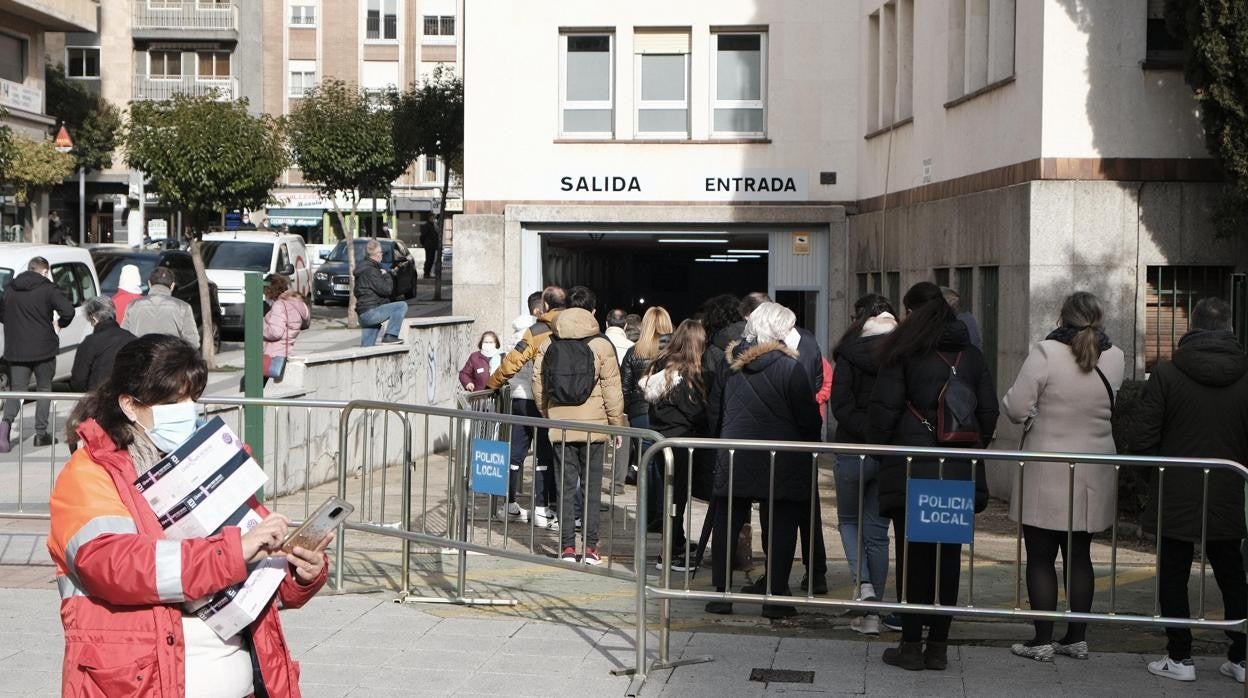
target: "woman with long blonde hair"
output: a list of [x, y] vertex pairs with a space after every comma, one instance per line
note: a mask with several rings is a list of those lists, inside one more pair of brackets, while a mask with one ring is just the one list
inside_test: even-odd
[[[639, 387], [638, 383], [651, 364], [668, 345], [673, 329], [670, 315], [663, 307], [655, 306], [647, 310], [642, 320], [640, 337], [626, 353], [621, 365], [621, 386], [630, 426], [638, 428], [649, 428], [649, 407], [643, 391]], [[648, 514], [647, 521], [657, 529], [660, 524], [661, 494], [658, 487], [650, 487], [647, 504]], [[652, 472], [650, 482], [656, 482], [657, 473]], [[642, 451], [650, 445], [644, 441], [641, 445]], [[657, 471], [657, 467], [652, 467], [651, 471]]]

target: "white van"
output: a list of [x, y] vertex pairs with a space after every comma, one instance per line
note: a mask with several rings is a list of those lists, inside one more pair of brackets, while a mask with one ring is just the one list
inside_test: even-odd
[[217, 285], [220, 304], [223, 313], [222, 332], [242, 333], [245, 301], [244, 282], [246, 272], [277, 273], [287, 277], [293, 290], [306, 297], [311, 297], [312, 283], [310, 263], [304, 240], [298, 235], [259, 231], [207, 233], [203, 238], [202, 252], [208, 278]]
[[[60, 349], [56, 362], [55, 380], [68, 380], [71, 374], [74, 357], [79, 344], [93, 329], [82, 308], [85, 302], [98, 294], [99, 281], [88, 250], [71, 246], [22, 243], [0, 243], [0, 295], [14, 277], [26, 270], [31, 259], [39, 255], [49, 261], [53, 282], [71, 301], [76, 309], [73, 321], [59, 332]], [[8, 390], [8, 366], [3, 366], [0, 375], [0, 389]], [[0, 354], [3, 350], [3, 333], [0, 331]]]

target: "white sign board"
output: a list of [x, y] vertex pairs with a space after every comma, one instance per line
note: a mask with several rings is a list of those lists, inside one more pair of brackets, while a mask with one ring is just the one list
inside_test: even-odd
[[22, 84], [0, 78], [0, 105], [7, 107], [35, 113], [43, 113], [43, 96], [41, 90], [28, 87]]
[[555, 200], [684, 201], [783, 201], [790, 202], [807, 200], [809, 192], [807, 171], [794, 169], [752, 169], [728, 171], [710, 171], [688, 170], [649, 172], [613, 172], [609, 168], [596, 172], [564, 172], [552, 176], [550, 198]]
[[168, 221], [161, 219], [154, 219], [147, 222], [147, 227], [148, 235], [152, 240], [162, 239], [166, 239], [168, 235]]

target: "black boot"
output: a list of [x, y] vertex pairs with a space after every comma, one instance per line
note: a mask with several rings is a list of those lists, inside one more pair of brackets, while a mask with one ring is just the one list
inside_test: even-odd
[[930, 640], [926, 642], [923, 653], [923, 660], [925, 668], [929, 670], [943, 671], [948, 667], [947, 651], [947, 642], [938, 642]]
[[907, 642], [903, 641], [895, 648], [888, 648], [883, 652], [882, 659], [887, 664], [911, 671], [921, 671], [926, 667], [921, 642]]

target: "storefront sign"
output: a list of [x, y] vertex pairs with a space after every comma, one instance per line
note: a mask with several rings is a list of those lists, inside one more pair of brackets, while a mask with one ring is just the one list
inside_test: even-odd
[[555, 177], [553, 199], [660, 201], [801, 201], [808, 199], [808, 179], [805, 170], [763, 170], [759, 169], [722, 172], [693, 172], [687, 171], [643, 173], [624, 172], [562, 173]]
[[941, 480], [912, 478], [908, 480], [906, 535], [911, 542], [969, 544], [973, 540], [974, 522], [975, 482], [967, 480]]
[[43, 109], [43, 96], [41, 90], [28, 87], [22, 84], [0, 78], [0, 105], [7, 107], [35, 113], [41, 113]]
[[472, 456], [471, 463], [471, 487], [474, 492], [502, 496], [507, 496], [508, 485], [510, 445], [506, 442], [482, 439], [474, 439], [471, 443]]
[[811, 252], [810, 233], [793, 233], [792, 238], [792, 255], [809, 255]]

